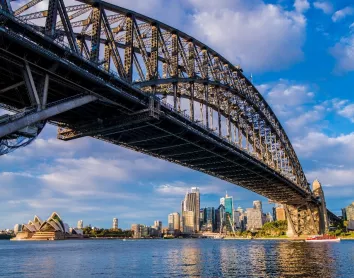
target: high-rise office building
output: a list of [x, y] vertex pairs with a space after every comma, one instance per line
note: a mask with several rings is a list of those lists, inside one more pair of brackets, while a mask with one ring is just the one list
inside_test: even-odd
[[[182, 225], [181, 230], [183, 231], [185, 230], [183, 226], [186, 222], [187, 223], [185, 219], [183, 218], [190, 218], [191, 213], [183, 213], [186, 212], [192, 212], [194, 216], [193, 217], [193, 222], [194, 232], [200, 230], [200, 193], [199, 188], [195, 187], [193, 187], [190, 192], [187, 192], [184, 199], [181, 204], [182, 206]], [[188, 223], [189, 227], [187, 230], [191, 230], [191, 225], [189, 224]]]
[[215, 208], [213, 207], [209, 207], [204, 209], [204, 229], [205, 231], [209, 231], [213, 232], [216, 228], [215, 217]]
[[346, 208], [343, 208], [341, 209], [342, 213], [342, 219], [345, 221], [347, 221]]
[[264, 223], [273, 222], [274, 220], [272, 214], [268, 212], [268, 213], [265, 214], [265, 216]]
[[346, 220], [349, 221], [353, 221], [354, 219], [354, 201], [353, 203], [346, 207]]
[[113, 222], [112, 229], [114, 230], [118, 230], [118, 219], [117, 218], [113, 218]]
[[232, 196], [228, 196], [227, 192], [226, 195], [226, 196], [220, 199], [220, 204], [224, 206], [225, 210], [225, 223], [228, 231], [232, 231], [233, 230], [234, 222], [233, 223], [234, 219], [233, 213], [234, 215], [233, 202], [233, 198]]
[[253, 231], [261, 229], [263, 226], [263, 214], [261, 210], [259, 209], [251, 208], [247, 208], [247, 230]]
[[195, 212], [193, 211], [183, 211], [182, 216], [183, 233], [187, 233], [190, 234], [195, 232], [196, 231], [195, 216]]
[[131, 229], [133, 232], [133, 237], [136, 238], [140, 238], [141, 236], [141, 225], [139, 224], [133, 224], [131, 225]]
[[169, 231], [173, 231], [180, 230], [180, 214], [177, 212], [175, 212], [168, 215], [168, 227]]
[[242, 229], [241, 228], [241, 212], [237, 210], [234, 210], [234, 226], [236, 230]]
[[215, 225], [216, 227], [215, 232], [223, 232], [223, 229], [225, 225], [225, 209], [224, 205], [220, 204], [220, 205], [216, 211], [215, 212]]
[[162, 221], [156, 220], [154, 222], [154, 228], [159, 231], [162, 231]]
[[200, 222], [200, 229], [202, 229], [202, 227], [204, 224], [204, 210], [206, 210], [202, 208], [201, 207], [199, 216]]
[[258, 209], [262, 211], [262, 202], [258, 200], [254, 201], [253, 202], [253, 207], [254, 209]]
[[196, 194], [195, 211], [195, 218], [196, 230], [197, 232], [200, 231], [200, 198], [200, 191], [198, 187], [192, 187], [191, 189], [191, 193], [195, 193]]
[[77, 224], [77, 228], [79, 229], [83, 229], [83, 220], [79, 220]]

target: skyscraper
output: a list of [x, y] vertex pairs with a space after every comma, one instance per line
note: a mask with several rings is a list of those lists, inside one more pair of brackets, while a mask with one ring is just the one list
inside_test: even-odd
[[79, 220], [77, 224], [77, 228], [79, 229], [83, 229], [83, 220]]
[[154, 226], [156, 230], [161, 231], [162, 229], [162, 221], [156, 220], [154, 222]]
[[234, 215], [233, 217], [234, 212], [233, 205], [233, 198], [232, 196], [228, 196], [227, 192], [226, 195], [226, 196], [220, 199], [220, 204], [224, 206], [225, 208], [225, 223], [228, 231], [232, 231], [234, 227], [233, 221]]
[[216, 211], [215, 212], [215, 224], [216, 228], [215, 231], [220, 233], [223, 232], [223, 229], [225, 225], [225, 209], [224, 205], [220, 204], [220, 205]]
[[215, 211], [214, 207], [209, 207], [204, 209], [204, 222], [205, 230], [213, 232], [214, 231], [216, 227], [215, 222]]
[[112, 226], [113, 230], [118, 230], [118, 219], [117, 218], [113, 218], [113, 225]]
[[258, 200], [254, 201], [253, 202], [253, 207], [254, 209], [258, 209], [262, 211], [262, 202]]
[[263, 215], [261, 210], [259, 209], [251, 208], [247, 208], [247, 230], [253, 231], [261, 229], [263, 225]]
[[187, 233], [190, 234], [195, 232], [196, 231], [195, 216], [195, 212], [193, 211], [183, 211], [182, 220], [183, 229], [183, 233]]
[[175, 212], [168, 215], [168, 229], [171, 231], [180, 230], [180, 214], [177, 212]]
[[347, 219], [345, 220], [349, 221], [353, 221], [354, 219], [354, 201], [353, 203], [346, 207], [346, 217]]
[[[195, 187], [193, 187], [190, 192], [187, 192], [184, 199], [181, 204], [182, 206], [182, 229], [180, 230], [184, 231], [185, 230], [183, 225], [184, 225], [189, 222], [188, 227], [188, 231], [192, 230], [192, 225], [194, 228], [194, 232], [200, 230], [200, 193], [199, 188]], [[190, 218], [193, 213], [193, 225], [190, 222]], [[184, 212], [189, 212], [187, 213]], [[188, 217], [188, 222], [187, 220]]]
[[200, 198], [200, 191], [198, 187], [192, 187], [191, 189], [191, 193], [195, 193], [196, 194], [195, 211], [196, 212], [195, 215], [196, 230], [197, 232], [200, 231]]

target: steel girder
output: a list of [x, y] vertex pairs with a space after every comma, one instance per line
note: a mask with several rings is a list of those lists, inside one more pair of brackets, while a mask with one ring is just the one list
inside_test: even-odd
[[[38, 4], [40, 0], [32, 0], [14, 12], [14, 16], [21, 20], [35, 20], [30, 26], [35, 26], [56, 40], [60, 39], [65, 43], [69, 43], [72, 51], [100, 67], [104, 65], [103, 69], [108, 72], [115, 72], [120, 78], [149, 93], [160, 95], [166, 99], [171, 95], [174, 110], [182, 110], [182, 98], [189, 100], [189, 115], [192, 121], [199, 121], [208, 129], [217, 131], [218, 135], [252, 155], [261, 162], [270, 167], [304, 190], [310, 192], [309, 186], [299, 161], [289, 139], [277, 118], [269, 106], [251, 82], [245, 77], [241, 68], [234, 65], [209, 47], [183, 32], [148, 17], [106, 2], [89, 0], [78, 0], [83, 3], [65, 8], [63, 0], [49, 0], [49, 10], [22, 15], [22, 13]], [[38, 19], [47, 17], [45, 26]], [[56, 19], [58, 11], [62, 20]], [[124, 60], [120, 57], [123, 52]]]

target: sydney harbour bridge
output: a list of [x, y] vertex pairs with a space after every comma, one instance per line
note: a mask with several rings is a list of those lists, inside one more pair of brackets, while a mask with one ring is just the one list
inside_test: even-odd
[[0, 117], [0, 154], [5, 154], [30, 143], [37, 137], [47, 123], [58, 126], [58, 139], [66, 141], [89, 136], [196, 170], [246, 188], [284, 205], [291, 233], [295, 235], [324, 233], [328, 229], [329, 221], [336, 220], [336, 216], [327, 210], [321, 185], [316, 182], [311, 190], [298, 158], [285, 131], [270, 107], [239, 66], [235, 66], [215, 51], [196, 39], [168, 25], [143, 15], [109, 3], [97, 0], [84, 0], [70, 1], [70, 5], [62, 0], [43, 0], [22, 1], [0, 0], [0, 107], [10, 112]]

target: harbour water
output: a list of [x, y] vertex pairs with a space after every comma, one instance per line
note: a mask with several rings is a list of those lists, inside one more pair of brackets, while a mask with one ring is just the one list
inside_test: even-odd
[[0, 241], [0, 277], [132, 277], [322, 277], [354, 277], [354, 241], [343, 241], [339, 243], [313, 243], [282, 241], [252, 240], [248, 241], [234, 240], [183, 239], [181, 240], [80, 240], [33, 242], [20, 242]]

